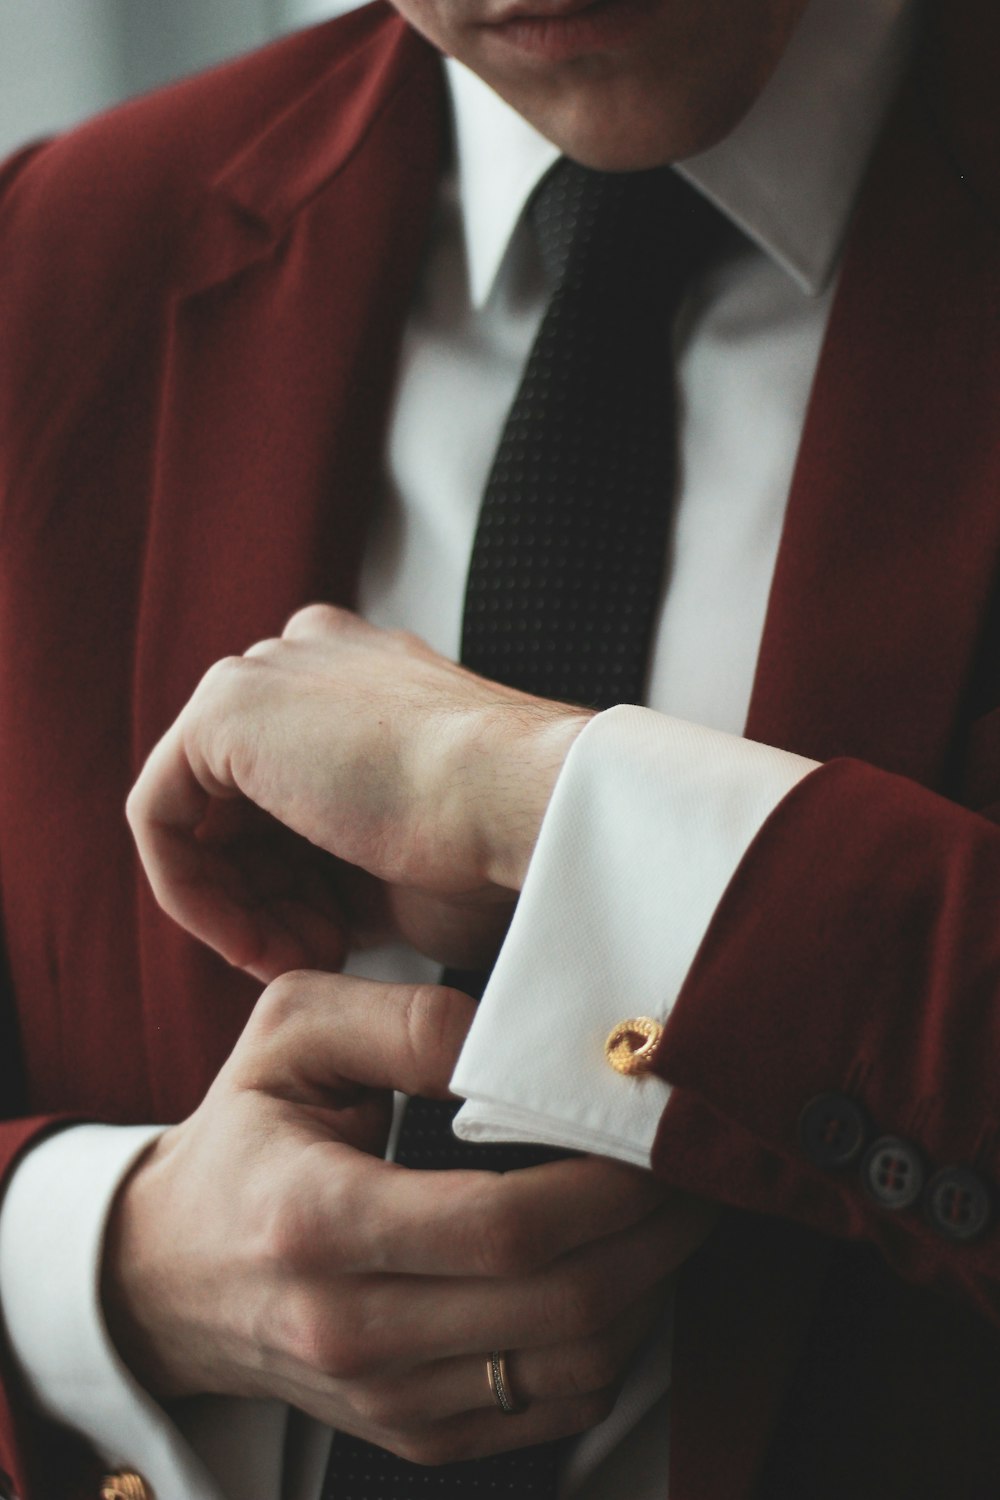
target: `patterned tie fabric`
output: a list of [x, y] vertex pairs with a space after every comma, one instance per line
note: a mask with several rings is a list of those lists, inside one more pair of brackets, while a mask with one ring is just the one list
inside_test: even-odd
[[[541, 696], [600, 708], [642, 700], [648, 650], [665, 561], [675, 461], [671, 333], [674, 314], [692, 268], [704, 259], [720, 219], [670, 168], [627, 174], [602, 174], [563, 160], [545, 178], [528, 206], [550, 292], [548, 305], [506, 422], [485, 491], [472, 553], [464, 610], [461, 661], [486, 677]], [[489, 1495], [517, 1500], [554, 1500], [563, 1443], [552, 1443], [434, 1469], [413, 1465], [349, 1435], [336, 1434], [322, 1500], [471, 1500]], [[523, 1168], [560, 1155], [544, 1148], [464, 1143], [450, 1131], [457, 1104], [413, 1098], [404, 1115], [395, 1160], [423, 1171], [467, 1167], [499, 1171]], [[479, 998], [488, 976], [447, 971], [442, 980]]]

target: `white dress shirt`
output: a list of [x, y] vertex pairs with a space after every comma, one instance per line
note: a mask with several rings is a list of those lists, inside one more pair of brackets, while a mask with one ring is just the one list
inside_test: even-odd
[[[679, 479], [645, 709], [625, 706], [597, 716], [579, 737], [557, 783], [509, 934], [454, 1076], [466, 1100], [456, 1127], [468, 1138], [543, 1140], [645, 1164], [669, 1088], [658, 1079], [625, 1080], [605, 1067], [603, 1037], [623, 1015], [667, 1016], [726, 883], [762, 821], [812, 763], [740, 740], [805, 407], [828, 315], [837, 257], [862, 172], [905, 54], [908, 0], [813, 0], [776, 74], [747, 118], [722, 144], [679, 168], [747, 235], [692, 288], [677, 333]], [[425, 271], [407, 327], [387, 452], [387, 482], [361, 576], [361, 610], [378, 624], [411, 628], [447, 655], [457, 655], [465, 577], [484, 479], [544, 305], [539, 265], [520, 220], [526, 200], [557, 151], [460, 64], [448, 62], [458, 167], [443, 184]], [[208, 1397], [163, 1410], [137, 1386], [111, 1347], [99, 1310], [102, 1231], [115, 1187], [156, 1129], [80, 1126], [45, 1139], [15, 1171], [0, 1214], [0, 1299], [12, 1347], [40, 1407], [88, 1436], [110, 1464], [140, 1468], [161, 1500], [317, 1500], [330, 1434], [280, 1404]], [[650, 1340], [611, 1418], [575, 1444], [562, 1476], [562, 1500], [662, 1500], [668, 1437], [669, 1316], [659, 1338]], [[350, 970], [386, 980], [436, 977], [436, 968], [402, 947], [364, 955]]]

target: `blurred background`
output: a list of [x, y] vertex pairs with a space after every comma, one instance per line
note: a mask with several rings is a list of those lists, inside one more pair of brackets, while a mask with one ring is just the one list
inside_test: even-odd
[[255, 46], [283, 32], [318, 21], [352, 7], [358, 0], [0, 0], [0, 158], [24, 141], [64, 127], [115, 102]]

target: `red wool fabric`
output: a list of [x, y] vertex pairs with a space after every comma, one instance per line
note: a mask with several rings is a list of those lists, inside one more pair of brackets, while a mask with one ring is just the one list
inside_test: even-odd
[[[654, 1168], [668, 1180], [731, 1204], [723, 1229], [681, 1277], [672, 1408], [671, 1500], [992, 1494], [1000, 1482], [1000, 1439], [984, 1440], [986, 1403], [1000, 1411], [1000, 1230], [966, 1246], [945, 1240], [913, 1210], [890, 1216], [863, 1197], [855, 1174], [821, 1173], [799, 1149], [795, 1122], [808, 1099], [829, 1089], [856, 1096], [881, 1131], [912, 1139], [932, 1164], [966, 1164], [1000, 1184], [995, 1080], [1000, 1066], [1000, 833], [989, 819], [1000, 807], [1000, 606], [995, 579], [1000, 540], [1000, 132], [992, 95], [1000, 61], [1000, 22], [989, 0], [940, 0], [927, 15], [925, 46], [883, 136], [856, 214], [799, 457], [752, 699], [750, 736], [827, 762], [781, 804], [749, 851], [721, 905], [666, 1031], [658, 1066], [675, 1087], [658, 1139]], [[237, 1037], [259, 988], [170, 926], [147, 894], [122, 816], [124, 798], [147, 752], [213, 661], [279, 630], [296, 607], [318, 598], [348, 603], [376, 484], [395, 357], [447, 142], [439, 59], [379, 4], [121, 109], [14, 159], [0, 175], [0, 843], [6, 979], [0, 1023], [3, 1096], [25, 1115], [0, 1124], [2, 1169], [57, 1118], [171, 1122], [194, 1108]], [[0, 1463], [24, 1500], [96, 1493], [93, 1458], [29, 1415], [12, 1371], [0, 1403]], [[846, 1351], [823, 1361], [815, 1331], [843, 1307]], [[851, 1244], [879, 1250], [860, 1272]]]

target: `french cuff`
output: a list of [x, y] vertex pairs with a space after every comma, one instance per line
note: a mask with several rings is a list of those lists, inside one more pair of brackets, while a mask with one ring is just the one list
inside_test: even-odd
[[750, 843], [771, 811], [816, 762], [637, 707], [619, 706], [594, 717], [575, 741], [553, 791], [513, 920], [450, 1084], [466, 1102], [455, 1119], [455, 1133], [469, 1141], [521, 1141], [602, 1154], [645, 1167], [670, 1089], [668, 1083], [642, 1068], [624, 1073], [608, 1063], [605, 1044], [624, 1020], [647, 1018], [658, 1029], [666, 1022], [721, 897]]
[[9, 1341], [28, 1390], [40, 1411], [84, 1436], [111, 1468], [139, 1469], [158, 1500], [224, 1500], [219, 1488], [163, 1410], [133, 1378], [110, 1340], [101, 1311], [100, 1273], [107, 1214], [118, 1186], [141, 1153], [160, 1133], [159, 1127], [81, 1125], [47, 1137], [25, 1156], [10, 1180], [0, 1215], [0, 1297]]

